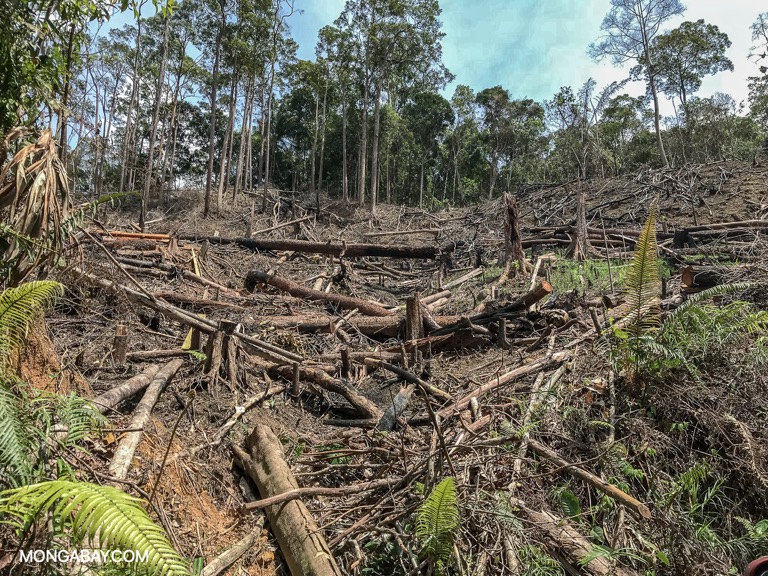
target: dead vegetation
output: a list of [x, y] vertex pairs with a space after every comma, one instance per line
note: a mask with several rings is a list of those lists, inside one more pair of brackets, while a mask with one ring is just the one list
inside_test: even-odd
[[[658, 300], [667, 314], [694, 292], [734, 280], [764, 278], [763, 208], [768, 172], [739, 164], [715, 164], [584, 183], [586, 226], [577, 222], [576, 196], [552, 187], [529, 188], [518, 197], [519, 207], [499, 199], [473, 208], [431, 212], [379, 205], [376, 214], [328, 202], [317, 214], [311, 201], [275, 191], [267, 215], [254, 212], [251, 197], [242, 197], [216, 219], [201, 220], [189, 192], [148, 214], [150, 233], [136, 232], [130, 207], [110, 209], [76, 236], [68, 268], [59, 275], [68, 292], [47, 322], [62, 365], [49, 379], [61, 393], [90, 382], [95, 396], [133, 379], [121, 401], [102, 406], [111, 423], [83, 466], [92, 478], [152, 495], [158, 518], [183, 556], [211, 560], [236, 543], [224, 564], [242, 566], [228, 573], [419, 574], [435, 569], [413, 527], [424, 497], [448, 475], [456, 480], [461, 523], [444, 570], [457, 574], [727, 574], [766, 550], [765, 510], [768, 503], [764, 325], [710, 342], [696, 333], [686, 343], [691, 367], [649, 355], [642, 367], [623, 371], [599, 336], [632, 312], [622, 309], [622, 272], [636, 245], [652, 199], [660, 197], [659, 256], [668, 263]], [[763, 309], [766, 289], [753, 286], [739, 296]], [[567, 247], [592, 260], [579, 264], [563, 259]], [[139, 450], [122, 448], [132, 435]]]

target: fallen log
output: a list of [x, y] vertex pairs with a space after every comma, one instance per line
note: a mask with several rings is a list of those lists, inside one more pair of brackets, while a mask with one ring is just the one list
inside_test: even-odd
[[[283, 503], [265, 507], [271, 529], [277, 540], [290, 572], [294, 576], [340, 576], [341, 572], [334, 559], [330, 549], [319, 528], [304, 504], [299, 500], [294, 499]], [[245, 472], [249, 475], [256, 485], [262, 498], [267, 498], [300, 488], [284, 458], [282, 444], [269, 427], [262, 425], [256, 425], [248, 440], [249, 454], [234, 445], [233, 450]]]
[[299, 284], [288, 279], [256, 270], [251, 270], [247, 275], [245, 281], [245, 288], [252, 293], [259, 284], [265, 284], [276, 288], [293, 296], [318, 301], [332, 302], [345, 309], [356, 309], [362, 314], [370, 316], [393, 316], [394, 311], [386, 309], [377, 303], [349, 296], [328, 293], [304, 287]]
[[122, 480], [126, 478], [129, 469], [135, 452], [141, 440], [143, 430], [160, 395], [175, 374], [183, 364], [183, 359], [176, 359], [167, 364], [155, 374], [144, 395], [134, 412], [129, 428], [136, 431], [127, 432], [120, 441], [109, 467], [110, 475], [117, 479]]
[[[636, 572], [620, 567], [616, 567], [607, 559], [601, 556], [594, 558], [594, 547], [580, 532], [564, 519], [545, 511], [535, 511], [527, 507], [521, 500], [512, 498], [509, 503], [521, 511], [531, 525], [532, 529], [542, 531], [548, 540], [547, 548], [553, 552], [561, 551], [569, 561], [578, 566], [587, 573], [596, 576], [638, 576]], [[585, 563], [583, 562], [593, 556], [591, 561]]]
[[740, 273], [743, 275], [748, 269], [744, 266], [712, 266], [688, 265], [680, 268], [681, 282], [681, 291], [685, 293], [694, 293], [723, 284], [734, 281], [736, 276]]
[[443, 253], [449, 253], [454, 251], [458, 244], [453, 242], [446, 244], [441, 247], [426, 246], [364, 244], [331, 243], [313, 242], [299, 240], [244, 238], [200, 237], [193, 235], [184, 235], [179, 238], [188, 241], [202, 241], [207, 240], [212, 244], [234, 244], [254, 250], [289, 251], [313, 253], [329, 255], [340, 257], [375, 257], [433, 259]]
[[563, 362], [570, 357], [570, 353], [566, 351], [562, 351], [556, 353], [551, 356], [546, 356], [535, 361], [518, 367], [507, 373], [491, 380], [440, 411], [437, 413], [440, 417], [445, 418], [450, 416], [467, 408], [473, 398], [478, 398], [490, 391], [504, 385], [508, 384], [521, 377], [541, 370], [545, 370]]
[[127, 353], [127, 361], [142, 362], [140, 361], [150, 360], [170, 358], [185, 357], [189, 356], [190, 354], [189, 350], [177, 349], [164, 349], [160, 350], [138, 351]]
[[375, 232], [365, 233], [362, 236], [367, 238], [372, 237], [378, 237], [395, 236], [415, 234], [433, 234], [436, 239], [443, 230], [441, 229], [425, 228], [427, 229], [400, 230], [394, 231]]
[[117, 238], [141, 239], [148, 240], [169, 241], [171, 237], [167, 234], [157, 233], [131, 232], [114, 230], [107, 232], [107, 235]]
[[340, 497], [351, 495], [357, 495], [361, 493], [380, 489], [381, 488], [391, 488], [396, 487], [398, 483], [402, 483], [402, 480], [379, 479], [368, 482], [336, 487], [315, 486], [296, 488], [289, 491], [256, 501], [246, 503], [242, 508], [246, 510], [262, 509], [268, 506], [272, 506], [293, 500], [305, 496], [317, 496]]
[[[549, 282], [542, 280], [539, 284], [522, 296], [513, 302], [502, 307], [475, 315], [468, 318], [471, 324], [481, 325], [489, 323], [503, 317], [507, 317], [526, 312], [532, 305], [541, 300], [548, 295], [552, 293], [553, 288]], [[447, 334], [460, 329], [466, 324], [460, 320], [431, 333], [432, 337]]]
[[597, 490], [609, 496], [618, 502], [637, 513], [641, 516], [646, 519], [651, 517], [651, 512], [648, 506], [633, 497], [612, 484], [573, 463], [567, 461], [561, 457], [553, 450], [547, 446], [533, 439], [529, 439], [528, 444], [531, 450], [538, 455], [555, 464], [558, 468], [582, 480]]
[[[299, 374], [301, 379], [310, 381], [328, 391], [338, 393], [343, 397], [366, 418], [381, 418], [381, 410], [372, 402], [357, 392], [353, 386], [344, 380], [338, 380], [331, 377], [324, 371], [319, 369], [304, 367], [300, 367]], [[281, 366], [274, 369], [281, 376], [289, 381], [293, 382], [293, 366]]]
[[141, 373], [133, 377], [121, 384], [95, 397], [92, 402], [99, 411], [103, 413], [117, 407], [121, 402], [149, 386], [159, 369], [158, 365], [150, 365]]
[[225, 571], [257, 543], [264, 524], [264, 515], [257, 518], [249, 533], [231, 547], [227, 549], [205, 566], [200, 574], [203, 576], [217, 576]]
[[[163, 301], [149, 297], [142, 293], [112, 281], [97, 277], [84, 271], [79, 268], [75, 267], [70, 270], [77, 275], [79, 280], [84, 280], [93, 285], [115, 293], [122, 293], [132, 302], [144, 305], [157, 311], [187, 326], [208, 334], [215, 332], [218, 326], [216, 322], [185, 311]], [[253, 348], [256, 355], [274, 362], [290, 362], [303, 361], [302, 357], [273, 345], [259, 340], [242, 332], [237, 332], [234, 336], [244, 343], [249, 345]]]

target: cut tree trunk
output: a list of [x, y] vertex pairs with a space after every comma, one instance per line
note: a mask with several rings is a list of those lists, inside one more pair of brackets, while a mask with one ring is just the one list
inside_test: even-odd
[[191, 235], [182, 235], [179, 239], [189, 241], [202, 241], [207, 239], [211, 244], [236, 244], [243, 247], [255, 250], [291, 251], [332, 255], [339, 257], [381, 257], [400, 258], [433, 259], [442, 253], [448, 253], [455, 250], [457, 243], [449, 243], [441, 247], [426, 246], [364, 244], [331, 243], [313, 242], [299, 240], [244, 238], [202, 237]]
[[723, 284], [733, 281], [733, 277], [745, 272], [746, 267], [722, 267], [710, 266], [688, 265], [680, 268], [681, 280], [681, 291], [685, 293], [694, 293]]
[[251, 270], [247, 275], [245, 281], [245, 288], [251, 292], [260, 284], [269, 285], [296, 297], [334, 303], [342, 308], [351, 310], [356, 309], [362, 314], [369, 316], [388, 316], [395, 315], [394, 311], [386, 309], [377, 303], [348, 296], [328, 293], [318, 290], [307, 288], [288, 279], [256, 270]]
[[134, 454], [140, 443], [144, 427], [149, 420], [150, 415], [160, 395], [171, 379], [183, 364], [183, 359], [177, 359], [170, 362], [156, 373], [139, 404], [134, 411], [133, 417], [128, 428], [136, 430], [125, 434], [121, 440], [109, 466], [110, 475], [120, 480], [126, 479]]
[[590, 257], [592, 250], [589, 239], [586, 217], [586, 201], [584, 189], [580, 180], [579, 182], [576, 195], [576, 223], [575, 232], [570, 246], [566, 255], [571, 258], [578, 261], [584, 261]]
[[121, 384], [101, 394], [93, 399], [93, 403], [98, 410], [103, 413], [116, 408], [121, 402], [149, 386], [160, 368], [156, 365], [150, 365], [141, 373], [133, 377]]
[[530, 272], [530, 265], [526, 259], [522, 244], [522, 240], [519, 223], [519, 210], [516, 199], [510, 194], [505, 194], [505, 218], [504, 231], [505, 235], [504, 262], [504, 270], [498, 282], [501, 283], [505, 282], [510, 276], [514, 277], [518, 271], [526, 274]]
[[[295, 499], [265, 509], [272, 530], [277, 540], [290, 572], [294, 576], [340, 576], [341, 572], [335, 561], [328, 545], [311, 515], [301, 500]], [[298, 484], [284, 458], [282, 444], [270, 428], [263, 425], [257, 425], [248, 439], [249, 454], [236, 447], [232, 447], [244, 469], [255, 483], [262, 498], [266, 498], [298, 489]]]

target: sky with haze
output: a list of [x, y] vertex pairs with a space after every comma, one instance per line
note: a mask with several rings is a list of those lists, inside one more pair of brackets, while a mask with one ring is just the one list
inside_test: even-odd
[[[609, 62], [595, 63], [587, 54], [588, 45], [599, 38], [601, 23], [610, 6], [609, 0], [441, 0], [443, 29], [446, 34], [443, 40], [444, 63], [457, 78], [443, 93], [450, 99], [456, 84], [467, 84], [476, 91], [499, 84], [506, 88], [514, 99], [529, 97], [540, 102], [550, 98], [563, 86], [572, 86], [575, 90], [591, 76], [598, 82], [598, 90], [612, 81], [625, 78], [628, 71], [615, 68]], [[677, 27], [682, 21], [704, 19], [729, 35], [732, 45], [727, 54], [734, 63], [735, 72], [723, 72], [705, 79], [698, 96], [709, 96], [718, 91], [730, 93], [738, 103], [748, 97], [747, 77], [756, 74], [758, 68], [747, 59], [752, 42], [750, 27], [760, 12], [768, 10], [768, 2], [753, 0], [688, 0], [686, 14], [671, 21], [665, 29]], [[336, 19], [343, 9], [345, 0], [296, 0], [296, 7], [304, 12], [291, 17], [290, 24], [293, 35], [299, 44], [299, 58], [313, 59], [318, 30]], [[643, 84], [628, 85], [626, 91], [634, 95], [643, 95]], [[671, 105], [665, 102], [663, 112], [673, 114]]]

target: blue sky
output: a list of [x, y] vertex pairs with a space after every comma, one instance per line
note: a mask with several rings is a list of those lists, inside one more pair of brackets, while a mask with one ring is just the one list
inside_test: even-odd
[[[500, 83], [515, 98], [529, 97], [539, 101], [548, 99], [564, 85], [581, 86], [590, 76], [597, 80], [598, 88], [626, 76], [626, 71], [618, 70], [608, 63], [596, 64], [586, 54], [587, 46], [599, 36], [601, 22], [610, 5], [609, 0], [442, 0], [444, 64], [456, 75], [456, 81], [445, 90], [448, 97], [457, 83], [467, 84], [477, 91]], [[768, 5], [756, 0], [688, 0], [685, 16], [670, 22], [670, 28], [685, 20], [705, 19], [728, 34], [733, 44], [728, 53], [736, 69], [707, 79], [698, 95], [707, 96], [717, 91], [729, 92], [738, 102], [747, 98], [746, 78], [756, 73], [756, 67], [746, 59], [751, 45], [749, 28], [761, 11], [768, 10]], [[299, 43], [300, 58], [313, 58], [318, 29], [333, 22], [343, 9], [344, 0], [296, 0], [296, 6], [304, 12], [293, 16], [290, 23], [294, 36]], [[633, 85], [627, 90], [638, 95], [645, 91], [641, 85]], [[671, 105], [665, 104], [666, 113], [672, 114]]]

